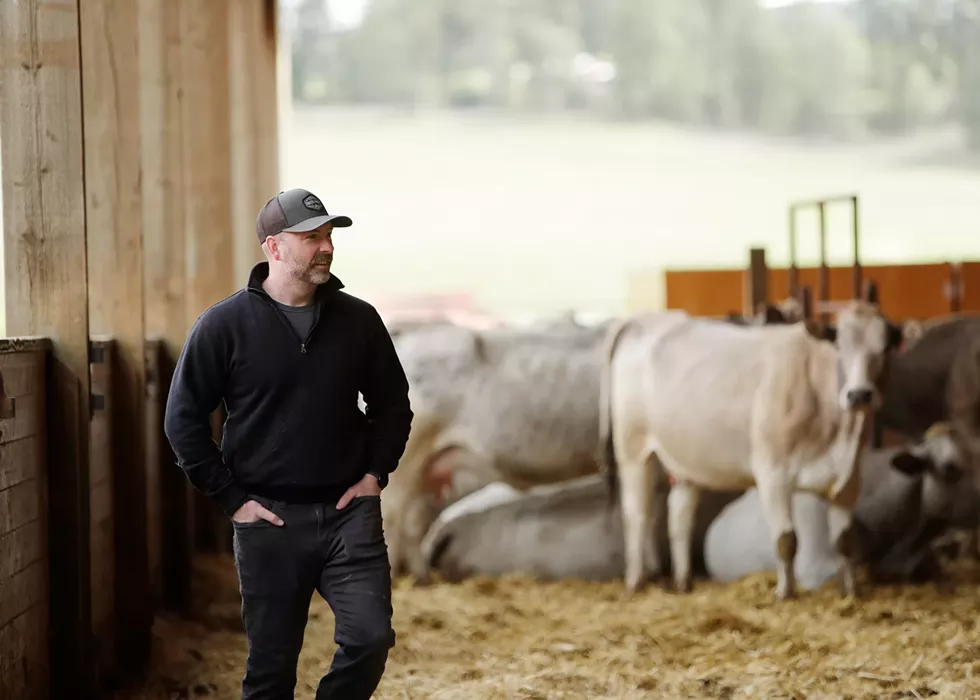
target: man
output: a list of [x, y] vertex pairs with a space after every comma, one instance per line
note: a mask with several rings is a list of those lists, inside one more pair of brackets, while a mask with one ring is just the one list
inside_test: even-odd
[[[242, 687], [242, 700], [292, 699], [312, 591], [317, 590], [334, 610], [337, 650], [328, 673], [320, 680], [315, 700], [367, 700], [378, 685], [395, 638], [391, 625], [391, 579], [380, 509], [380, 493], [405, 448], [412, 419], [407, 380], [382, 319], [371, 305], [346, 293], [340, 280], [331, 274], [333, 228], [353, 225], [349, 217], [329, 214], [315, 194], [295, 188], [270, 199], [257, 217], [257, 233], [268, 261], [253, 267], [246, 287], [206, 310], [191, 327], [176, 367], [166, 408], [165, 429], [178, 461], [193, 486], [214, 499], [233, 520], [235, 558], [242, 597], [242, 614], [249, 647]], [[227, 414], [220, 451], [212, 438], [209, 416], [224, 401]], [[358, 391], [365, 398], [366, 414], [358, 407]]]

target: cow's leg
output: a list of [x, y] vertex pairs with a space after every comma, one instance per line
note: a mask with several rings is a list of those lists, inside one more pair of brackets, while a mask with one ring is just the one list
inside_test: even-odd
[[687, 481], [679, 481], [671, 487], [668, 497], [668, 531], [675, 589], [679, 592], [689, 592], [692, 587], [691, 553], [694, 524], [701, 492], [698, 487]]
[[793, 487], [789, 480], [786, 469], [777, 466], [755, 469], [757, 487], [764, 513], [776, 550], [778, 561], [776, 595], [777, 600], [796, 598], [796, 585], [794, 564], [797, 548], [797, 538], [792, 519], [792, 501]]
[[829, 501], [828, 506], [828, 521], [829, 533], [834, 546], [839, 567], [839, 576], [842, 593], [846, 596], [857, 596], [856, 563], [858, 552], [858, 539], [851, 509]]
[[659, 560], [654, 533], [654, 493], [656, 470], [659, 466], [659, 460], [631, 458], [622, 460], [619, 467], [620, 497], [622, 513], [625, 550], [625, 576], [627, 589], [631, 592], [637, 592], [645, 581], [659, 575]]

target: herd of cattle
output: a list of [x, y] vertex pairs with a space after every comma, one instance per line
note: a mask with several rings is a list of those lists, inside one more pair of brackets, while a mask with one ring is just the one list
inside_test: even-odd
[[[975, 555], [980, 505], [980, 315], [965, 314], [897, 325], [882, 316], [873, 298], [843, 303], [832, 324], [814, 324], [790, 303], [749, 318], [707, 319], [676, 311], [639, 314], [588, 327], [566, 319], [530, 328], [474, 329], [439, 321], [389, 326], [409, 381], [414, 420], [403, 458], [381, 497], [392, 571], [425, 583], [435, 571], [446, 580], [523, 571], [542, 578], [623, 579], [631, 592], [660, 575], [670, 575], [677, 590], [689, 591], [695, 576], [727, 581], [758, 571], [776, 571], [776, 598], [792, 598], [799, 587], [812, 591], [836, 575], [846, 596], [859, 593], [857, 566], [862, 563], [873, 581], [927, 581], [942, 574], [935, 544], [951, 532], [967, 532]], [[874, 420], [905, 442], [875, 449], [871, 437]]]

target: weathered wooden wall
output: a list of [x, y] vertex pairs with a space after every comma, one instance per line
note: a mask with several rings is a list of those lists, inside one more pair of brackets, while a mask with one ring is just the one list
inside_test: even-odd
[[127, 0], [87, 0], [79, 4], [82, 72], [89, 314], [90, 335], [105, 338], [91, 345], [92, 380], [101, 382], [92, 394], [101, 402], [92, 409], [92, 543], [93, 587], [94, 667], [100, 679], [114, 676], [116, 668], [138, 673], [149, 658], [149, 634], [152, 621], [148, 574], [145, 470], [133, 466], [145, 464], [142, 414], [144, 406], [142, 219], [139, 92], [140, 84], [138, 3]]
[[13, 336], [44, 336], [34, 344], [7, 340], [0, 349], [0, 567], [0, 698], [98, 697], [108, 684], [146, 667], [153, 612], [161, 606], [181, 608], [189, 604], [195, 497], [163, 434], [163, 414], [173, 366], [190, 325], [203, 310], [244, 284], [245, 276], [260, 254], [253, 223], [261, 205], [279, 190], [275, 0], [20, 0], [0, 2], [0, 127], [2, 147], [7, 334]]
[[[50, 617], [57, 623], [30, 632], [49, 636], [42, 643], [50, 646], [50, 689], [53, 697], [77, 697], [92, 685], [89, 544], [89, 318], [78, 2], [74, 0], [0, 2], [0, 50], [3, 55], [0, 108], [2, 143], [6, 304], [6, 333], [11, 336], [47, 336], [52, 342], [47, 375], [48, 440], [48, 530], [58, 536], [48, 538], [50, 578]], [[33, 687], [21, 698], [38, 696]], [[36, 590], [45, 590], [44, 582], [35, 582]]]
[[0, 698], [32, 700], [48, 697], [50, 676], [53, 668], [49, 661], [48, 638], [49, 607], [48, 600], [49, 574], [47, 507], [48, 496], [46, 450], [48, 439], [46, 416], [46, 377], [49, 343], [45, 341], [20, 343], [0, 339]]
[[[878, 283], [883, 312], [894, 319], [926, 318], [950, 313], [950, 265], [943, 263], [878, 266], [863, 266], [863, 278]], [[686, 310], [696, 315], [719, 316], [732, 311], [742, 311], [745, 287], [750, 271], [735, 269], [713, 270], [667, 270], [664, 276], [666, 307]], [[980, 263], [963, 263], [961, 267], [961, 310], [980, 311]], [[852, 267], [829, 267], [829, 301], [842, 301], [853, 297]], [[789, 297], [789, 271], [785, 268], [769, 268], [766, 281], [770, 303]], [[819, 301], [819, 268], [799, 268], [800, 285], [811, 287], [815, 302]]]

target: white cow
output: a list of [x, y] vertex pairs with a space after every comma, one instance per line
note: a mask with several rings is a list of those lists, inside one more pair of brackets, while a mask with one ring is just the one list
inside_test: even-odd
[[656, 313], [627, 319], [610, 330], [602, 385], [600, 429], [604, 468], [615, 493], [618, 478], [624, 525], [626, 586], [636, 592], [650, 574], [657, 574], [655, 542], [651, 536], [659, 516], [650, 493], [665, 470], [675, 483], [667, 500], [668, 528], [675, 587], [683, 592], [691, 588], [690, 548], [694, 514], [702, 489], [733, 491], [757, 486], [778, 558], [776, 598], [793, 598], [796, 589], [793, 562], [798, 544], [791, 513], [792, 493], [797, 490], [812, 492], [828, 501], [828, 522], [837, 553], [844, 593], [855, 595], [853, 510], [859, 493], [858, 462], [879, 398], [887, 352], [901, 342], [902, 331], [886, 322], [873, 303], [858, 299], [840, 308], [836, 328], [826, 328], [824, 341], [806, 324], [748, 327], [695, 318], [683, 312]]
[[406, 449], [381, 499], [390, 564], [395, 575], [406, 571], [420, 582], [426, 581], [428, 568], [421, 556], [420, 541], [444, 505], [492, 482], [500, 481], [520, 490], [598, 472], [595, 456], [604, 328], [585, 328], [567, 324], [547, 330], [492, 329], [484, 332], [444, 323], [407, 328], [393, 334], [396, 349], [408, 377], [414, 418]]

